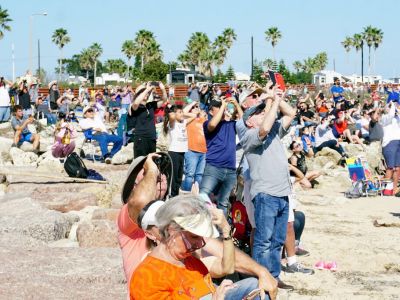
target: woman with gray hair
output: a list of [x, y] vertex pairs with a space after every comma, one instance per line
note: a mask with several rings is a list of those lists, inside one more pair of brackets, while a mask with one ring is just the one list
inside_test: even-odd
[[[210, 206], [200, 196], [185, 195], [172, 198], [159, 208], [156, 214], [157, 225], [161, 235], [161, 241], [137, 268], [132, 277], [130, 284], [130, 299], [210, 299], [214, 300], [229, 299], [242, 299], [259, 286], [256, 278], [250, 278], [234, 284], [228, 280], [224, 280], [219, 287], [215, 287], [210, 277], [221, 277], [234, 272], [234, 249], [231, 228], [224, 216], [222, 211]], [[223, 239], [223, 258], [219, 260], [213, 259], [211, 264], [201, 262], [196, 251], [205, 246], [205, 238], [218, 237], [219, 233], [214, 224], [218, 227]]]

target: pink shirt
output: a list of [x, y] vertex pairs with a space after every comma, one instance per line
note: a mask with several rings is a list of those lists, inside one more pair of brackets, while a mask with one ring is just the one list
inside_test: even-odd
[[118, 238], [120, 246], [122, 253], [124, 270], [128, 284], [128, 287], [131, 280], [132, 275], [134, 271], [146, 256], [149, 252], [149, 249], [147, 248], [146, 237], [143, 230], [130, 218], [128, 210], [128, 206], [126, 203], [121, 209], [117, 219], [117, 225], [119, 230], [118, 234]]

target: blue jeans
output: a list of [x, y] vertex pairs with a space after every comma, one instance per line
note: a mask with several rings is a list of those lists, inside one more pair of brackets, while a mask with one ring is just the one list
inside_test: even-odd
[[[258, 288], [258, 280], [255, 278], [251, 277], [235, 282], [236, 287], [230, 290], [228, 290], [226, 294], [224, 299], [227, 300], [234, 300], [243, 299], [253, 290]], [[255, 300], [259, 300], [260, 298], [258, 295], [255, 299]], [[267, 293], [265, 299], [269, 299], [268, 295]]]
[[182, 184], [182, 190], [186, 191], [190, 191], [194, 182], [196, 182], [200, 185], [202, 178], [205, 166], [205, 153], [202, 153], [189, 150], [185, 153], [185, 157], [184, 166], [185, 166], [184, 171], [185, 178]]
[[10, 117], [10, 106], [1, 106], [0, 109], [0, 122], [5, 122], [9, 121]]
[[281, 249], [286, 239], [288, 216], [289, 212], [288, 211], [289, 206], [288, 201], [288, 197], [277, 197], [262, 193], [260, 193], [255, 196], [253, 200], [255, 212], [254, 214], [256, 226], [253, 245], [253, 259], [260, 264], [268, 269], [273, 277], [278, 278], [281, 270]]
[[227, 217], [228, 213], [229, 197], [232, 190], [236, 183], [236, 170], [232, 169], [215, 167], [209, 164], [206, 164], [204, 171], [202, 180], [200, 188], [200, 193], [204, 193], [209, 196], [212, 192], [216, 195], [217, 203], [217, 207], [223, 210], [226, 217]]
[[48, 124], [56, 124], [57, 122], [57, 116], [55, 114], [51, 113], [47, 113], [46, 116]]
[[113, 157], [122, 147], [123, 141], [121, 137], [114, 135], [113, 135], [106, 133], [101, 133], [99, 134], [94, 134], [91, 138], [97, 141], [98, 141], [102, 154], [103, 157], [107, 156], [108, 152], [108, 143], [113, 143], [113, 146], [109, 155], [109, 157]]

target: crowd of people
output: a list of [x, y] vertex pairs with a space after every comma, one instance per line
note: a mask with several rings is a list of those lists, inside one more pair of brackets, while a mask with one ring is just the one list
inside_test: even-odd
[[[76, 125], [83, 131], [86, 138], [99, 142], [102, 162], [109, 163], [122, 146], [133, 141], [134, 157], [122, 193], [123, 206], [117, 220], [125, 272], [131, 299], [199, 299], [208, 295], [210, 299], [242, 299], [253, 291], [255, 300], [266, 295], [275, 300], [277, 288], [294, 289], [280, 279], [281, 271], [311, 275], [315, 272], [298, 262], [297, 257], [310, 254], [299, 244], [305, 225], [305, 213], [296, 210], [296, 188], [309, 189], [317, 185], [323, 170], [308, 170], [307, 161], [325, 148], [330, 148], [343, 158], [337, 164], [343, 164], [348, 157], [345, 144], [354, 143], [364, 147], [381, 147], [386, 167], [385, 178], [393, 180], [395, 194], [400, 196], [397, 186], [400, 166], [400, 120], [397, 109], [400, 102], [400, 94], [396, 86], [380, 85], [374, 91], [363, 85], [343, 87], [338, 77], [332, 86], [326, 85], [317, 91], [309, 91], [306, 86], [287, 86], [286, 90], [270, 81], [264, 86], [253, 83], [223, 85], [213, 84], [190, 84], [185, 101], [174, 101], [174, 87], [166, 87], [160, 82], [143, 83], [134, 89], [129, 85], [122, 87], [112, 87], [90, 92], [82, 85], [76, 98], [71, 88], [60, 94], [56, 80], [49, 83], [49, 92], [46, 97], [38, 93], [36, 81], [21, 80], [16, 93], [10, 96], [10, 87], [13, 83], [2, 79], [0, 85], [0, 122], [9, 121], [11, 106], [14, 112], [11, 122], [15, 135], [13, 146], [19, 147], [23, 142], [33, 143], [34, 152], [39, 150], [39, 135], [30, 132], [27, 125], [44, 118], [49, 126], [54, 125], [55, 143], [52, 149], [54, 157], [65, 157], [75, 149]], [[235, 217], [230, 211], [234, 200], [243, 201], [251, 228], [248, 237], [251, 251], [246, 255], [234, 246], [232, 226]], [[240, 274], [238, 282], [225, 280], [216, 284], [216, 279], [235, 272]], [[170, 161], [170, 172], [162, 167], [162, 159]]]

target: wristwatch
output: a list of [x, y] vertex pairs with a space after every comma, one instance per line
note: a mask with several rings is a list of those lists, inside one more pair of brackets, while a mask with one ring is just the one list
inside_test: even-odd
[[231, 240], [233, 236], [236, 229], [237, 228], [231, 227], [229, 233], [227, 237], [222, 237], [223, 242], [224, 241], [228, 241]]

